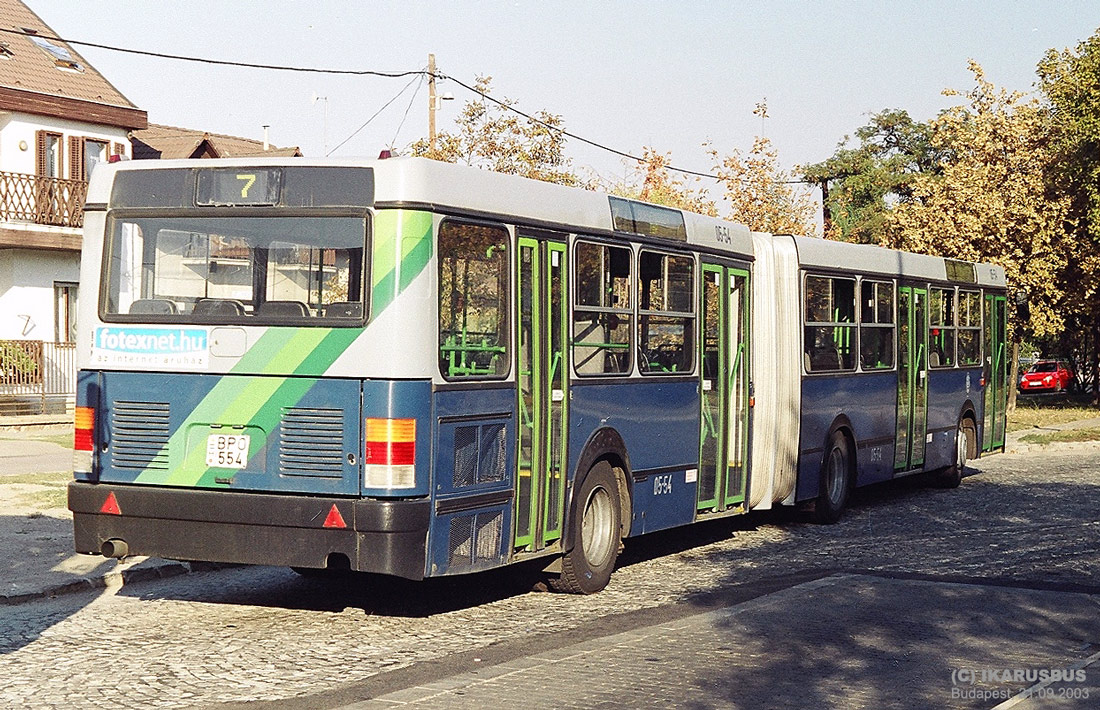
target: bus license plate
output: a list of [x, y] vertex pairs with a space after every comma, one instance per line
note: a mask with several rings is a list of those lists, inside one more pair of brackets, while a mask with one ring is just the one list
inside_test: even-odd
[[207, 467], [230, 468], [243, 468], [247, 466], [247, 461], [250, 439], [250, 435], [238, 435], [212, 434], [208, 436], [206, 452], [206, 463]]

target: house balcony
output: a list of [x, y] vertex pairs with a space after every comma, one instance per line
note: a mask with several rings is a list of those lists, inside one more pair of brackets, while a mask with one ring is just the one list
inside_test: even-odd
[[35, 248], [79, 251], [81, 230], [84, 216], [83, 209], [87, 191], [87, 181], [57, 179], [28, 174], [0, 171], [0, 248]]

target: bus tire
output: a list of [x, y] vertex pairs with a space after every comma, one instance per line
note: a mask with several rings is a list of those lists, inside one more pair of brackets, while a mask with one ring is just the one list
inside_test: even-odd
[[953, 464], [937, 473], [935, 480], [936, 487], [945, 488], [956, 488], [960, 485], [965, 467], [965, 463], [969, 455], [971, 440], [976, 440], [976, 429], [974, 423], [968, 418], [963, 418], [958, 425], [956, 435], [955, 460]]
[[848, 439], [839, 430], [831, 436], [822, 467], [820, 492], [814, 507], [814, 520], [822, 524], [833, 524], [839, 520], [847, 504], [851, 489], [852, 459]]
[[611, 465], [606, 461], [598, 461], [588, 472], [576, 494], [576, 506], [570, 523], [573, 527], [573, 545], [562, 557], [561, 573], [554, 586], [558, 591], [579, 594], [593, 594], [606, 587], [614, 569], [621, 541], [620, 498], [616, 477]]

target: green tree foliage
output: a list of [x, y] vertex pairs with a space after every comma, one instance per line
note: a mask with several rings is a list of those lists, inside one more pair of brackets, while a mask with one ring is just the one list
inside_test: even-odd
[[[498, 172], [567, 185], [576, 185], [578, 180], [564, 151], [566, 138], [562, 132], [564, 124], [561, 117], [542, 110], [532, 115], [539, 121], [531, 121], [505, 107], [515, 105], [514, 100], [502, 99], [504, 106], [480, 97], [465, 104], [452, 131], [439, 131], [434, 151], [427, 137], [411, 145], [412, 154], [446, 162], [466, 164]], [[476, 88], [483, 94], [491, 93], [491, 77], [477, 77]]]
[[932, 127], [928, 123], [914, 122], [906, 111], [895, 109], [872, 114], [870, 122], [856, 131], [857, 146], [850, 147], [851, 139], [848, 135], [839, 143], [833, 156], [822, 162], [800, 167], [802, 179], [825, 186], [825, 207], [827, 215], [826, 238], [865, 243], [879, 243], [884, 240], [886, 217], [892, 207], [912, 199], [912, 185], [915, 177], [923, 173], [935, 173], [945, 156], [932, 145]]

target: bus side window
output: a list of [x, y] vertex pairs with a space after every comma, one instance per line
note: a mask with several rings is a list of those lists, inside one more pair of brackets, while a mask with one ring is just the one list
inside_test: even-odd
[[855, 280], [851, 278], [830, 277], [807, 275], [805, 279], [804, 294], [804, 360], [807, 366], [807, 372], [850, 371], [855, 370], [856, 325]]
[[438, 236], [439, 254], [438, 260], [439, 360], [440, 371], [446, 379], [495, 378], [506, 376], [508, 369], [507, 345], [508, 341], [508, 232], [500, 226], [445, 221], [440, 227]]
[[626, 374], [632, 370], [632, 348], [633, 314], [631, 303], [632, 255], [628, 248], [577, 241], [574, 253], [575, 274], [574, 287], [573, 362], [577, 375]]

